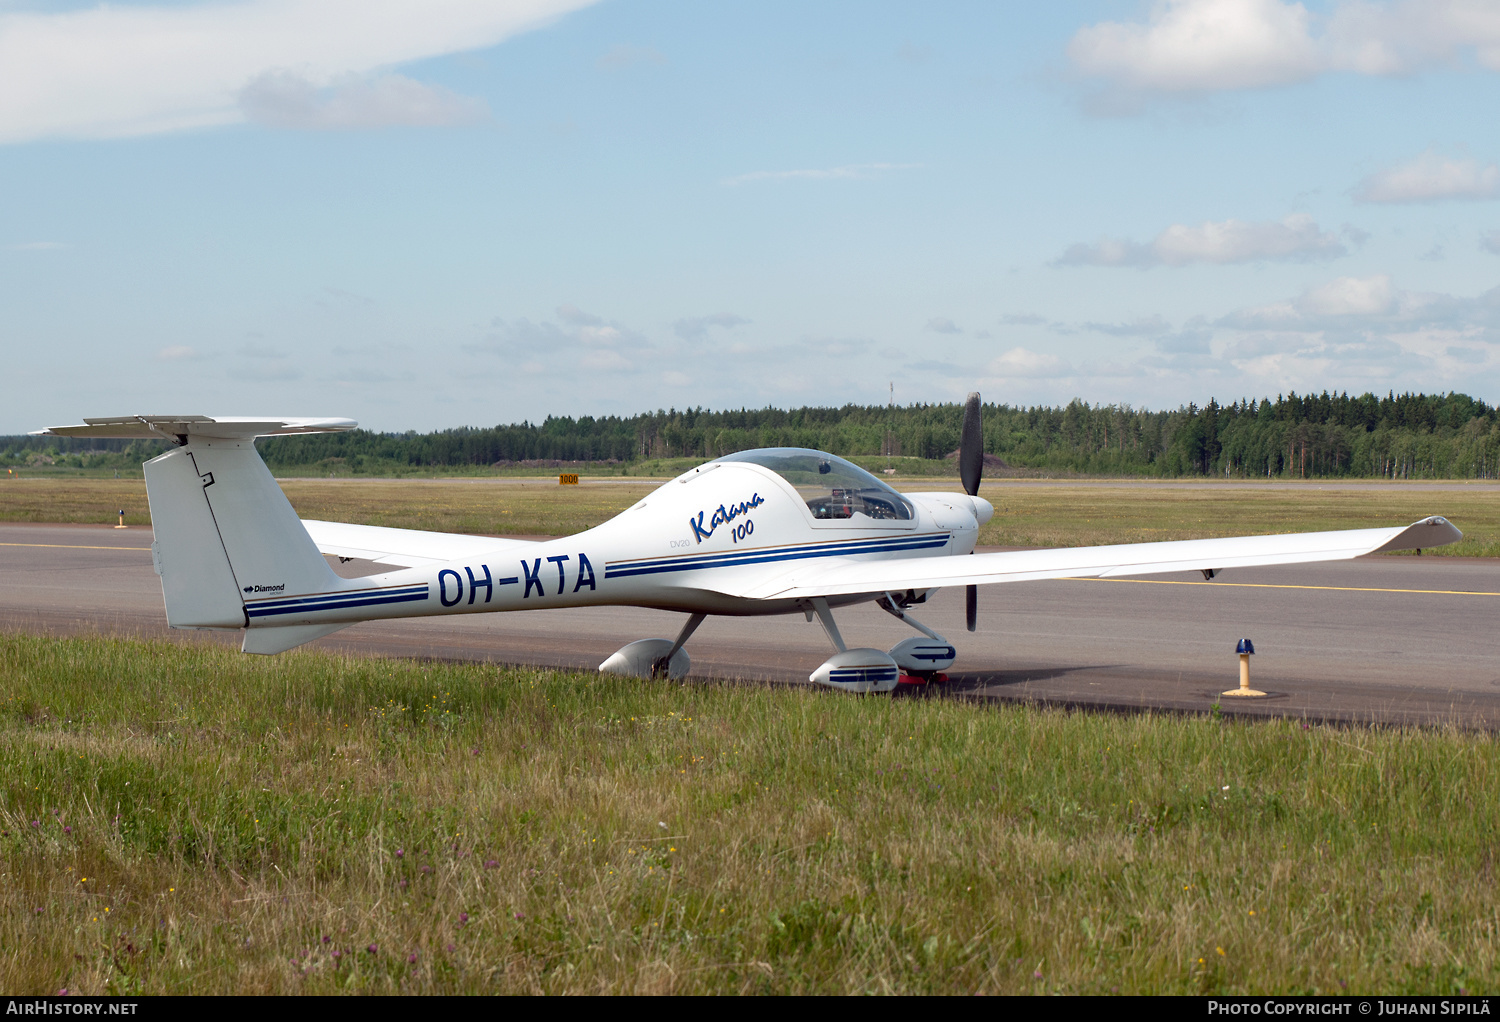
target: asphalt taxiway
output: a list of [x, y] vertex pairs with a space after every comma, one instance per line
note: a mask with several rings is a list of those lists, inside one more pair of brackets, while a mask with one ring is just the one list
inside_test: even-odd
[[[1386, 556], [1323, 564], [1231, 571], [1208, 583], [1195, 573], [1126, 580], [1061, 580], [980, 587], [980, 631], [965, 632], [961, 589], [943, 590], [917, 614], [957, 645], [961, 656], [942, 694], [1102, 709], [1205, 712], [1217, 701], [1225, 713], [1288, 716], [1314, 720], [1500, 728], [1500, 665], [1495, 655], [1500, 599], [1500, 560]], [[0, 524], [0, 629], [52, 634], [96, 633], [238, 643], [239, 633], [173, 632], [166, 628], [158, 580], [152, 568], [148, 528]], [[627, 608], [590, 608], [358, 624], [313, 644], [351, 653], [591, 669], [629, 640], [676, 634], [682, 615]], [[772, 618], [710, 618], [688, 644], [695, 676], [801, 682], [831, 651], [821, 629], [798, 615]], [[840, 627], [848, 644], [886, 648], [914, 632], [870, 605], [839, 611]], [[1251, 702], [1218, 696], [1238, 683], [1235, 641], [1253, 638], [1252, 682], [1269, 697]], [[374, 566], [353, 562], [336, 567], [343, 574], [368, 574]]]

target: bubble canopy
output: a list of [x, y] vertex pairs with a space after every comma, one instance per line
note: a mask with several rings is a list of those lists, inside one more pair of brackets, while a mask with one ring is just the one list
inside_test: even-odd
[[871, 519], [910, 521], [914, 516], [912, 505], [897, 492], [869, 472], [837, 456], [805, 448], [767, 448], [735, 453], [716, 460], [723, 462], [746, 462], [758, 465], [778, 474], [797, 490], [817, 520], [851, 519], [860, 514]]

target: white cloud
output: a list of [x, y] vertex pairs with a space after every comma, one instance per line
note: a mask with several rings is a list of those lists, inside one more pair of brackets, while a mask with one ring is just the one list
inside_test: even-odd
[[1500, 196], [1500, 167], [1495, 164], [1481, 165], [1477, 159], [1448, 159], [1430, 149], [1413, 160], [1378, 172], [1365, 179], [1354, 192], [1358, 201], [1370, 203], [1420, 203], [1451, 199], [1492, 199]]
[[1473, 298], [1400, 289], [1388, 274], [1365, 277], [1341, 277], [1309, 289], [1295, 298], [1266, 306], [1244, 309], [1221, 318], [1216, 326], [1233, 331], [1258, 331], [1310, 337], [1385, 337], [1394, 341], [1408, 336], [1441, 334], [1451, 339], [1456, 333], [1500, 344], [1500, 286]]
[[986, 374], [991, 377], [1055, 378], [1074, 375], [1074, 369], [1067, 360], [1053, 354], [1036, 352], [1023, 347], [1017, 347], [1009, 350], [991, 361], [986, 367]]
[[1205, 91], [1262, 87], [1307, 79], [1319, 71], [1320, 55], [1308, 32], [1309, 14], [1301, 4], [1286, 4], [1273, 0], [1158, 0], [1145, 25], [1107, 22], [1079, 29], [1067, 47], [1068, 56], [1083, 74], [1111, 79], [1133, 90], [1169, 92]]
[[1439, 296], [1427, 296], [1398, 289], [1388, 274], [1366, 277], [1339, 277], [1305, 291], [1297, 297], [1268, 305], [1239, 310], [1219, 319], [1219, 325], [1238, 330], [1291, 331], [1325, 329], [1346, 329], [1408, 318], [1424, 309], [1429, 316], [1437, 310], [1430, 307]]
[[397, 74], [370, 76], [347, 75], [322, 89], [303, 76], [287, 71], [272, 71], [255, 78], [239, 94], [239, 104], [247, 119], [267, 126], [303, 130], [341, 130], [389, 127], [426, 127], [454, 125], [482, 120], [488, 113], [486, 104], [481, 100], [460, 96], [440, 87], [431, 86]]
[[[1341, 0], [1326, 18], [1314, 18], [1303, 4], [1271, 0], [1156, 0], [1145, 23], [1104, 22], [1079, 29], [1067, 47], [1068, 57], [1080, 72], [1136, 94], [1181, 94], [1270, 87], [1303, 81], [1332, 70], [1371, 75], [1407, 75], [1434, 66], [1451, 65], [1469, 51], [1481, 66], [1500, 71], [1500, 7], [1485, 0], [1401, 0], [1393, 3]], [[1116, 110], [1130, 106], [1116, 101]]]
[[942, 334], [957, 334], [962, 332], [961, 328], [956, 325], [950, 318], [938, 316], [931, 319], [927, 322], [925, 329]]
[[1205, 222], [1197, 226], [1171, 225], [1151, 242], [1144, 244], [1122, 239], [1102, 239], [1094, 245], [1074, 244], [1056, 262], [1061, 265], [1127, 266], [1144, 268], [1158, 265], [1179, 266], [1202, 262], [1220, 264], [1239, 263], [1262, 260], [1303, 260], [1328, 259], [1346, 254], [1347, 250], [1334, 234], [1321, 230], [1311, 217], [1305, 214], [1294, 214], [1281, 221], [1245, 222], [1232, 219], [1220, 222]]
[[44, 241], [11, 244], [10, 249], [14, 251], [52, 251], [70, 248], [69, 244], [60, 242]]
[[1500, 8], [1487, 0], [1406, 0], [1394, 3], [1371, 3], [1364, 0], [1345, 0], [1331, 13], [1325, 44], [1330, 66], [1371, 75], [1405, 75], [1430, 67], [1451, 64], [1468, 50], [1480, 65], [1492, 71], [1500, 71]]
[[1479, 244], [1481, 249], [1496, 255], [1500, 255], [1500, 230], [1493, 230], [1481, 235]]
[[1274, 304], [1235, 311], [1211, 321], [1197, 316], [1173, 326], [1157, 316], [1073, 325], [1118, 336], [1014, 348], [978, 371], [930, 363], [920, 365], [934, 385], [1005, 394], [1008, 400], [1065, 402], [1073, 395], [1167, 407], [1190, 396], [1201, 401], [1213, 393], [1220, 398], [1324, 390], [1405, 390], [1489, 392], [1500, 378], [1500, 286], [1474, 296], [1403, 290], [1390, 274], [1327, 278]]
[[578, 329], [578, 338], [586, 345], [596, 347], [608, 347], [616, 345], [626, 336], [617, 326], [585, 326]]
[[1152, 245], [1156, 253], [1167, 265], [1182, 265], [1192, 262], [1235, 263], [1263, 259], [1329, 258], [1345, 254], [1346, 250], [1332, 234], [1321, 231], [1311, 217], [1305, 214], [1294, 214], [1279, 222], [1244, 223], [1240, 221], [1206, 222], [1196, 227], [1177, 225], [1168, 228]]
[[164, 6], [105, 6], [54, 13], [18, 12], [0, 14], [0, 142], [15, 143], [44, 137], [111, 138], [184, 130], [238, 122], [246, 116], [240, 101], [247, 87], [269, 74], [288, 73], [322, 90], [356, 76], [367, 84], [333, 105], [345, 111], [389, 110], [416, 99], [416, 91], [396, 81], [375, 87], [371, 74], [409, 61], [492, 46], [515, 34], [537, 27], [596, 0], [244, 0]]
[[189, 346], [171, 346], [161, 349], [157, 354], [156, 358], [166, 361], [180, 361], [197, 359], [200, 355], [195, 349]]
[[1298, 311], [1316, 316], [1374, 316], [1387, 314], [1394, 310], [1396, 293], [1389, 275], [1378, 275], [1366, 278], [1341, 277], [1307, 292], [1294, 303]]
[[806, 180], [842, 180], [871, 178], [887, 171], [917, 168], [921, 164], [867, 163], [820, 169], [803, 169], [783, 171], [756, 171], [725, 179], [722, 183], [726, 185], [738, 185], [762, 181]]

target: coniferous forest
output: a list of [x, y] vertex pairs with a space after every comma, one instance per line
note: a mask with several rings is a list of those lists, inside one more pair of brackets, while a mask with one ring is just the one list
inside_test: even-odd
[[[1098, 475], [1274, 477], [1496, 478], [1500, 473], [1500, 420], [1494, 407], [1464, 394], [1347, 395], [1326, 393], [1220, 404], [1215, 399], [1165, 412], [1073, 401], [1064, 407], [984, 406], [985, 451], [1020, 469]], [[361, 475], [401, 470], [500, 466], [553, 461], [630, 463], [669, 458], [710, 458], [754, 447], [800, 446], [856, 457], [883, 455], [941, 459], [958, 447], [962, 410], [958, 404], [742, 410], [660, 410], [627, 417], [549, 417], [543, 422], [404, 433], [353, 432], [263, 439], [258, 445], [272, 470], [307, 470], [327, 466]], [[39, 437], [0, 438], [0, 465], [52, 464], [102, 468], [132, 466], [166, 448], [162, 444], [139, 441], [85, 441]]]

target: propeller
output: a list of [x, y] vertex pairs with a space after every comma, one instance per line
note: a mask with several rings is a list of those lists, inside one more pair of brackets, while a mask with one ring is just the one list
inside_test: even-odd
[[[961, 480], [966, 493], [971, 497], [977, 496], [981, 482], [984, 457], [984, 444], [982, 431], [980, 394], [971, 391], [965, 403], [958, 460]], [[966, 615], [967, 631], [974, 632], [977, 628], [977, 586], [970, 585], [966, 587]]]

